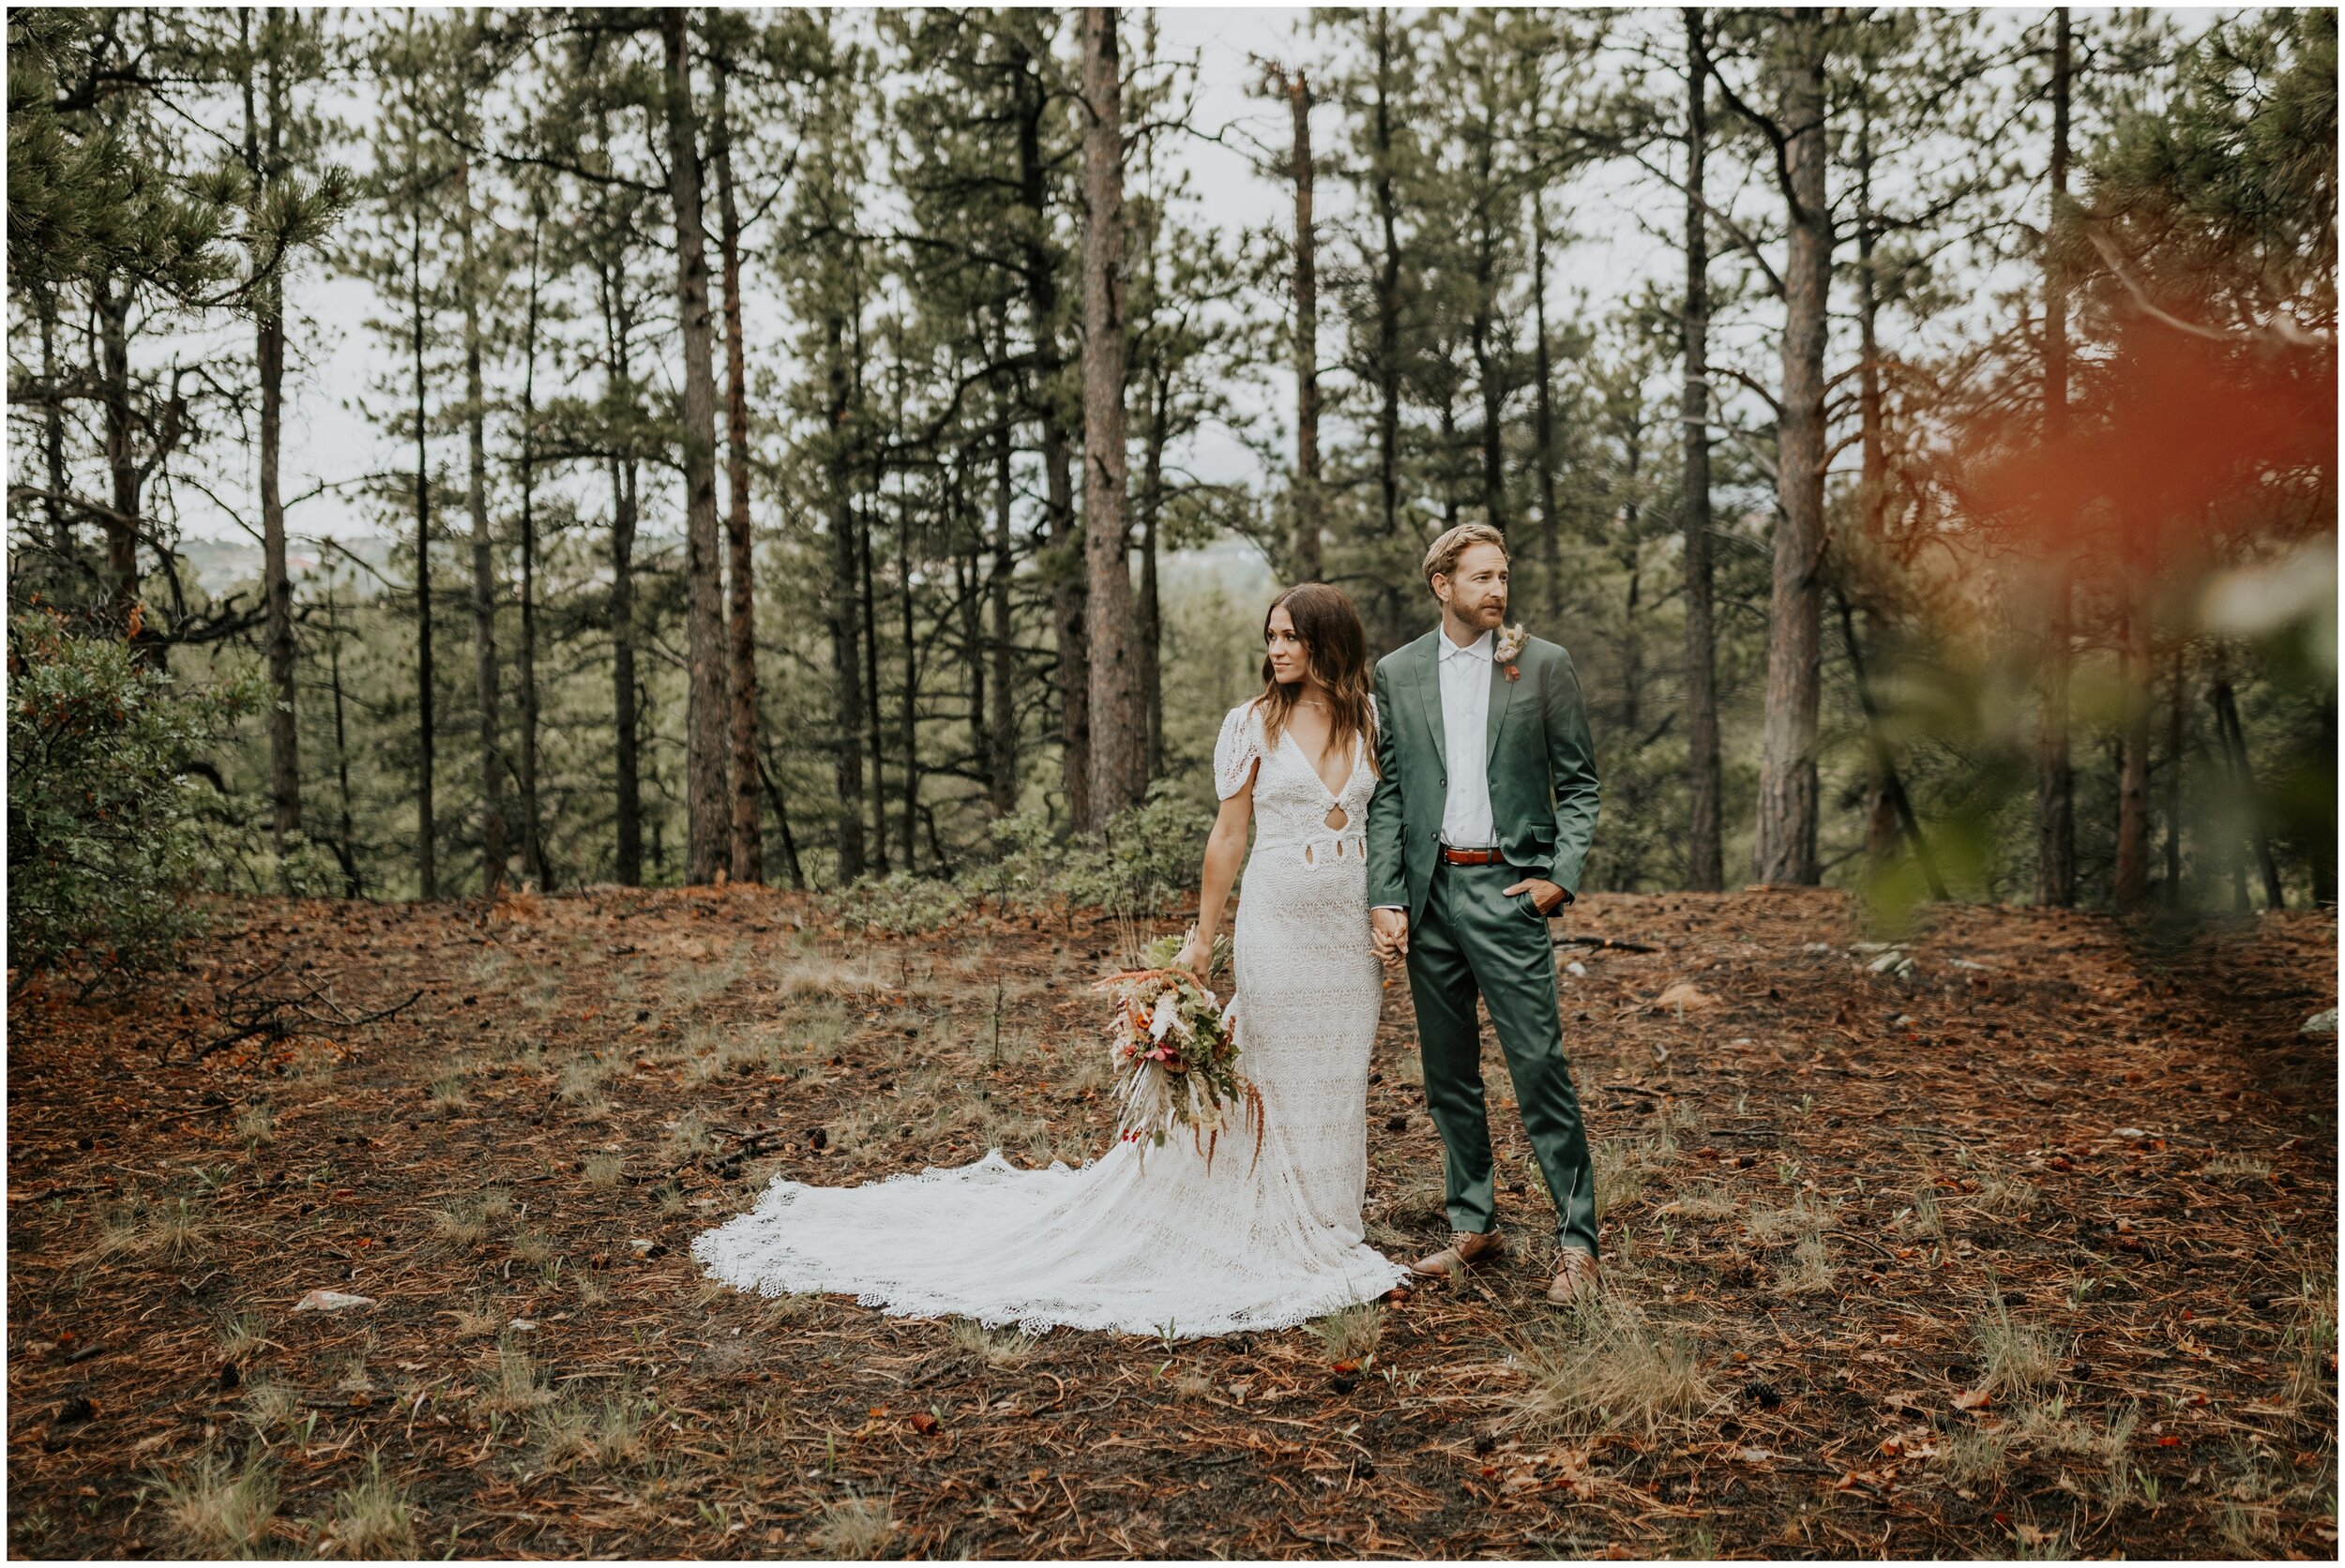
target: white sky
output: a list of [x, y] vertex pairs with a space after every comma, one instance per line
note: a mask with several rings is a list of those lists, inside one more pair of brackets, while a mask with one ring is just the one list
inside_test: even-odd
[[[289, 524], [295, 536], [353, 538], [378, 531], [370, 505], [353, 480], [409, 461], [402, 443], [366, 417], [362, 407], [377, 379], [398, 380], [398, 366], [363, 323], [379, 306], [366, 284], [334, 275], [312, 257], [292, 281], [297, 376], [288, 392], [282, 490], [294, 505]], [[1310, 13], [1303, 9], [1166, 6], [1158, 11], [1159, 50], [1166, 58], [1197, 60], [1197, 136], [1167, 136], [1159, 158], [1185, 167], [1198, 202], [1188, 217], [1225, 232], [1290, 223], [1291, 193], [1282, 181], [1258, 173], [1251, 152], [1282, 149], [1289, 137], [1286, 109], [1255, 95], [1253, 56], [1323, 60], [1332, 47], [1327, 38], [1300, 38]], [[1578, 237], [1551, 257], [1550, 322], [1565, 322], [1574, 309], [1601, 318], [1648, 278], [1672, 296], [1681, 285], [1668, 237], [1683, 219], [1681, 199], [1623, 163], [1585, 172], [1555, 194], [1549, 215]], [[752, 361], [788, 368], [780, 289], [767, 264], [744, 269]], [[1712, 354], [1768, 384], [1775, 379], [1765, 304], [1717, 320]], [[1188, 453], [1169, 455], [1200, 478], [1220, 482], [1262, 478], [1262, 460], [1224, 431], [1207, 431]], [[1723, 158], [1714, 172], [1711, 201], [1762, 219], [1779, 205], [1766, 181]], [[2008, 308], [1994, 296], [2010, 277], [1972, 276], [1966, 302], [1933, 333], [1977, 331]], [[212, 487], [223, 505], [252, 519], [250, 456], [217, 447]], [[1347, 182], [1329, 175], [1318, 183], [1324, 267], [1343, 258], [1339, 234], [1351, 210]], [[182, 529], [189, 538], [250, 539], [235, 520], [181, 486]], [[1268, 372], [1267, 402], [1280, 415], [1293, 407], [1292, 375], [1276, 368]], [[1323, 148], [1341, 144], [1340, 110], [1327, 105], [1314, 121]], [[1674, 12], [1615, 13], [1627, 28], [1674, 29]], [[1127, 12], [1125, 43], [1127, 65], [1141, 56], [1141, 22]], [[1985, 13], [2002, 30], [2033, 24], [2040, 12]], [[668, 501], [658, 479], [645, 496], [655, 529]], [[2187, 34], [2206, 24], [2210, 12], [2170, 13]], [[1323, 355], [1334, 342], [1338, 324], [1323, 309]], [[1330, 448], [1357, 438], [1331, 421]], [[1720, 261], [1712, 277], [1723, 286], [1739, 264]], [[672, 269], [648, 292], [672, 296]], [[363, 100], [337, 107], [363, 123]], [[2022, 147], [2022, 161], [2040, 172], [2038, 151]], [[653, 373], [674, 374], [670, 349]], [[2094, 27], [2096, 14], [2079, 10], [2080, 26]], [[1835, 365], [1847, 352], [1835, 330]], [[673, 267], [655, 255], [643, 264]]]
[[[289, 528], [296, 536], [355, 538], [379, 531], [356, 479], [371, 472], [401, 468], [410, 460], [404, 443], [377, 426], [362, 412], [373, 382], [399, 374], [393, 357], [362, 324], [381, 308], [368, 284], [335, 274], [311, 257], [291, 281], [297, 364], [288, 389], [281, 488], [290, 504]], [[1286, 109], [1252, 94], [1254, 55], [1311, 59], [1324, 55], [1326, 41], [1297, 38], [1310, 14], [1306, 9], [1170, 6], [1159, 11], [1159, 49], [1167, 59], [1197, 59], [1197, 137], [1167, 137], [1160, 157], [1186, 167], [1200, 202], [1193, 216], [1226, 231], [1291, 223], [1291, 192], [1283, 184], [1259, 174], [1248, 148], [1283, 148], [1289, 135]], [[1554, 258], [1551, 296], [1559, 303], [1579, 293], [1599, 302], [1615, 297], [1655, 258], [1658, 246], [1629, 224], [1582, 217], [1581, 229], [1604, 237], [1575, 245]], [[1203, 480], [1228, 481], [1259, 476], [1259, 459], [1225, 432], [1208, 431], [1187, 456], [1186, 467]], [[178, 492], [185, 536], [239, 542], [252, 537], [237, 521], [184, 486]], [[784, 324], [771, 273], [755, 266], [745, 271], [750, 337]], [[219, 502], [257, 523], [250, 457], [222, 455], [228, 468], [215, 476]], [[1344, 218], [1349, 195], [1340, 180], [1322, 178], [1317, 194], [1323, 234]], [[1272, 370], [1272, 400], [1282, 411], [1293, 403], [1292, 375]], [[1335, 143], [1339, 110], [1325, 106], [1316, 121], [1324, 144]], [[1127, 18], [1126, 60], [1137, 60], [1141, 45], [1138, 21]]]

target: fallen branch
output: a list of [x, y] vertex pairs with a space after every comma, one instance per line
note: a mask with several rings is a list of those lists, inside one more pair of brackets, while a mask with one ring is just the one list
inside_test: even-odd
[[1663, 951], [1660, 947], [1605, 937], [1566, 936], [1554, 937], [1551, 944], [1555, 947], [1575, 946], [1596, 950], [1619, 951], [1639, 954], [1651, 954]]

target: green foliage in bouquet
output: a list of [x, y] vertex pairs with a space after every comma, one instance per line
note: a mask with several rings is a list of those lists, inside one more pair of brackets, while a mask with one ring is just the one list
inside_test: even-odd
[[[1112, 1093], [1120, 1107], [1119, 1138], [1160, 1148], [1171, 1133], [1186, 1129], [1210, 1166], [1221, 1131], [1241, 1115], [1252, 1121], [1258, 1160], [1263, 1129], [1262, 1098], [1254, 1085], [1238, 1072], [1239, 1049], [1227, 1012], [1216, 993], [1188, 971], [1158, 966], [1119, 972], [1097, 983], [1114, 999], [1108, 1032], [1115, 1078]], [[1152, 956], [1182, 939], [1165, 938], [1151, 945]]]
[[190, 809], [188, 764], [256, 701], [250, 682], [213, 690], [182, 688], [166, 672], [144, 666], [125, 638], [82, 635], [58, 615], [36, 609], [12, 616], [8, 629], [8, 927], [10, 962], [22, 979], [79, 955], [98, 964], [97, 983], [127, 978], [164, 963], [202, 921], [191, 897], [205, 867]]

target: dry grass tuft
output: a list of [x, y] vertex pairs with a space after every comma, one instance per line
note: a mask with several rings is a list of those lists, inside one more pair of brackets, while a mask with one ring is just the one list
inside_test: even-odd
[[473, 1245], [485, 1239], [489, 1229], [488, 1220], [478, 1208], [459, 1204], [450, 1204], [435, 1212], [432, 1222], [434, 1232], [443, 1239], [459, 1245]]
[[1592, 1151], [1595, 1177], [1594, 1203], [1599, 1219], [1611, 1214], [1641, 1198], [1648, 1182], [1647, 1163], [1654, 1153], [1653, 1146], [1642, 1139], [1632, 1143], [1609, 1138], [1596, 1143]]
[[253, 1101], [246, 1105], [237, 1115], [235, 1124], [238, 1137], [250, 1147], [273, 1141], [275, 1134], [273, 1108], [266, 1101]]
[[257, 1432], [265, 1434], [278, 1431], [292, 1422], [299, 1410], [299, 1393], [295, 1387], [272, 1378], [257, 1377], [245, 1381], [242, 1410], [243, 1419]]
[[1659, 1215], [1680, 1218], [1697, 1223], [1713, 1222], [1734, 1218], [1741, 1214], [1741, 1204], [1733, 1195], [1717, 1184], [1702, 1184], [1680, 1194], [1657, 1211]]
[[279, 1490], [274, 1471], [256, 1446], [238, 1471], [231, 1473], [222, 1460], [208, 1449], [197, 1458], [190, 1472], [181, 1480], [159, 1482], [162, 1514], [174, 1537], [194, 1554], [223, 1557], [250, 1557], [266, 1533], [278, 1509]]
[[554, 1395], [545, 1387], [542, 1374], [525, 1350], [507, 1342], [498, 1347], [493, 1366], [485, 1377], [479, 1402], [485, 1409], [510, 1413], [533, 1411], [551, 1402]]
[[613, 1153], [601, 1153], [587, 1156], [582, 1163], [582, 1179], [589, 1187], [598, 1190], [611, 1190], [621, 1184], [625, 1174], [625, 1162], [622, 1156]]
[[1386, 1313], [1382, 1304], [1363, 1302], [1312, 1320], [1309, 1326], [1319, 1340], [1324, 1355], [1328, 1362], [1361, 1361], [1378, 1349]]
[[334, 1494], [328, 1532], [334, 1555], [349, 1559], [411, 1558], [415, 1553], [415, 1509], [404, 1488], [383, 1474], [379, 1452], [371, 1460], [366, 1477]]
[[2065, 1349], [2062, 1338], [2050, 1331], [2034, 1325], [2020, 1323], [2012, 1319], [1991, 1275], [1989, 1280], [1989, 1311], [1972, 1319], [1973, 1340], [1989, 1386], [2013, 1394], [2029, 1394], [2050, 1380]]
[[2240, 1182], [2260, 1181], [2269, 1183], [2273, 1169], [2268, 1159], [2235, 1152], [2219, 1154], [2209, 1160], [2200, 1172], [2201, 1178]]
[[1021, 1365], [1031, 1359], [1039, 1342], [1036, 1337], [1020, 1331], [990, 1329], [973, 1319], [955, 1319], [952, 1330], [952, 1339], [956, 1349], [976, 1358], [989, 1367], [1005, 1370]]
[[222, 1358], [241, 1364], [249, 1360], [267, 1344], [267, 1324], [265, 1318], [254, 1312], [241, 1312], [224, 1320], [217, 1334], [217, 1344]]
[[436, 1080], [431, 1087], [429, 1104], [434, 1109], [446, 1113], [470, 1108], [472, 1103], [464, 1078], [461, 1075], [452, 1073]]
[[1527, 1386], [1513, 1396], [1515, 1420], [1527, 1425], [1581, 1429], [1627, 1426], [1653, 1430], [1666, 1422], [1688, 1417], [1706, 1403], [1710, 1391], [1693, 1337], [1677, 1329], [1653, 1326], [1636, 1308], [1607, 1297], [1576, 1306], [1552, 1334], [1530, 1345], [1518, 1356], [1528, 1375]]
[[1810, 1194], [1800, 1193], [1790, 1205], [1753, 1209], [1746, 1220], [1746, 1232], [1758, 1245], [1774, 1246], [1794, 1238], [1812, 1238], [1834, 1223], [1838, 1214], [1835, 1206], [1815, 1200]]
[[552, 1406], [537, 1419], [537, 1432], [546, 1464], [565, 1467], [581, 1463], [607, 1466], [623, 1463], [636, 1456], [643, 1449], [643, 1430], [650, 1412], [646, 1402], [624, 1391], [591, 1406], [580, 1401], [565, 1400]]
[[1775, 1289], [1780, 1294], [1796, 1296], [1827, 1293], [1834, 1289], [1835, 1273], [1825, 1243], [1820, 1234], [1811, 1234], [1803, 1238], [1794, 1248], [1790, 1263], [1778, 1271]]
[[823, 1556], [840, 1560], [872, 1560], [886, 1550], [895, 1529], [891, 1499], [852, 1498], [823, 1504], [813, 1538]]

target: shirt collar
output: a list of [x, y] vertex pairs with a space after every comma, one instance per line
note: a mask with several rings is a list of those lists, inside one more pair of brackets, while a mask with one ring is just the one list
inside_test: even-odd
[[1461, 646], [1455, 643], [1445, 631], [1437, 627], [1436, 634], [1439, 644], [1439, 657], [1445, 660], [1456, 656], [1472, 656], [1488, 662], [1493, 656], [1494, 633], [1487, 630], [1473, 642]]

